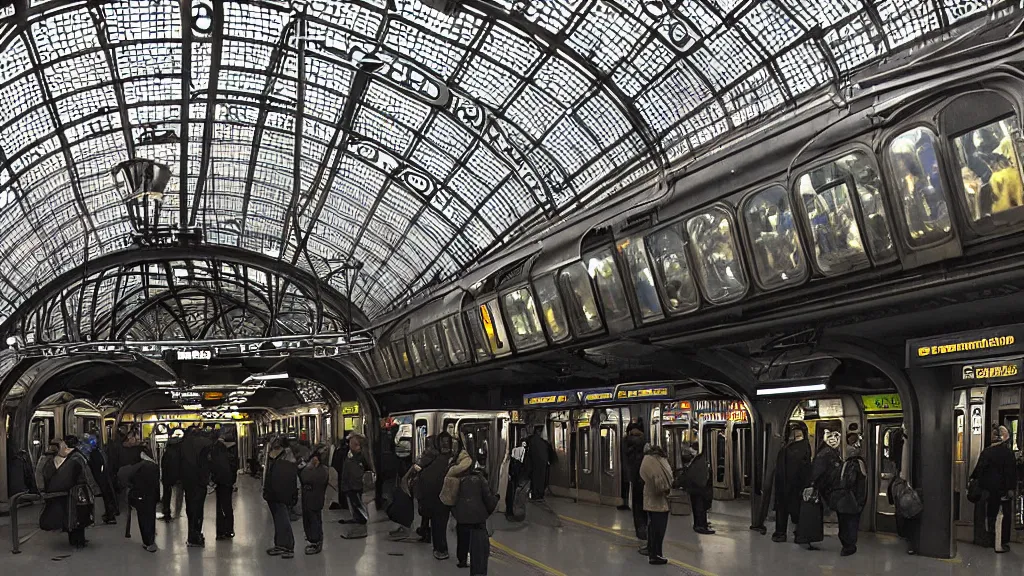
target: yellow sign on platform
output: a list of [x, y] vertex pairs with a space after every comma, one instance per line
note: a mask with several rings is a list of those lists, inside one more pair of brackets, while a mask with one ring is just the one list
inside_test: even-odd
[[865, 412], [902, 411], [902, 407], [901, 400], [898, 394], [888, 394], [862, 395], [862, 404]]
[[622, 390], [618, 391], [618, 399], [646, 398], [651, 397], [663, 397], [668, 395], [668, 387], [657, 387], [655, 388], [650, 388], [626, 390]]
[[537, 396], [526, 398], [526, 405], [541, 405], [559, 403], [567, 402], [569, 396], [562, 394], [560, 395]]
[[356, 402], [352, 404], [344, 405], [342, 407], [342, 415], [346, 416], [355, 415], [359, 415], [359, 406]]
[[593, 402], [611, 400], [613, 399], [613, 392], [597, 392], [595, 393], [587, 393], [584, 397], [584, 401], [589, 402]]

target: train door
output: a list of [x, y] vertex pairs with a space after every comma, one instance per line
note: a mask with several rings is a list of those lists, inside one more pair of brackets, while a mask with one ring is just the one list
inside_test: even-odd
[[715, 500], [727, 500], [733, 498], [732, 485], [729, 471], [730, 467], [729, 451], [726, 433], [726, 422], [721, 422], [704, 421], [701, 425], [701, 452], [707, 454], [710, 460], [713, 477], [712, 482]]
[[752, 480], [753, 458], [752, 430], [750, 424], [742, 423], [736, 423], [731, 426], [730, 438], [732, 447], [731, 467], [732, 471], [732, 481], [734, 497], [749, 497], [751, 493]]
[[[1010, 386], [997, 386], [989, 387], [989, 408], [992, 415], [991, 424], [993, 429], [1003, 426], [1009, 431], [1009, 446], [1019, 458], [1021, 449], [1020, 432], [1021, 387], [1017, 385]], [[1011, 532], [1011, 542], [1024, 542], [1020, 515], [1022, 506], [1018, 498], [1011, 498], [1012, 524], [1014, 528]], [[1021, 491], [1021, 478], [1018, 478], [1018, 485], [1014, 488], [1018, 495]], [[989, 434], [994, 434], [994, 432], [985, 431]]]
[[594, 442], [591, 418], [592, 410], [583, 410], [577, 423], [577, 440], [578, 444], [576, 450], [578, 478], [578, 486], [579, 490], [589, 491], [595, 494], [599, 494], [599, 480], [594, 462]]
[[904, 448], [904, 433], [902, 427], [902, 419], [869, 420], [868, 448], [873, 457], [872, 468], [874, 472], [871, 485], [874, 501], [874, 518], [873, 527], [876, 532], [896, 532], [895, 508], [888, 500], [888, 486], [904, 469], [904, 456], [907, 452]]
[[[575, 486], [573, 454], [570, 454], [570, 439], [568, 414], [564, 412], [559, 412], [551, 415], [548, 424], [548, 438], [555, 453], [556, 461], [551, 465], [549, 483], [554, 493], [563, 496], [568, 496], [568, 490]], [[523, 439], [525, 439], [525, 426]]]
[[37, 463], [44, 452], [49, 442], [57, 436], [56, 423], [53, 410], [36, 410], [30, 423], [29, 438], [29, 454], [32, 460], [33, 466]]
[[674, 471], [682, 468], [684, 463], [683, 454], [689, 451], [690, 440], [689, 424], [684, 423], [682, 424], [662, 425], [662, 444], [668, 456], [669, 462]]
[[610, 421], [612, 413], [618, 414], [617, 409], [608, 409], [609, 420], [600, 423], [599, 435], [597, 439], [599, 443], [599, 459], [600, 466], [599, 489], [600, 498], [602, 503], [616, 503], [621, 497], [621, 479], [620, 474], [621, 462], [619, 456], [619, 444], [621, 439], [618, 421]]

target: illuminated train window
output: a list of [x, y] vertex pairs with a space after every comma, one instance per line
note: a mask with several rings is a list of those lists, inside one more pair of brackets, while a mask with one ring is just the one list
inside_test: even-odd
[[646, 321], [663, 317], [663, 313], [650, 264], [646, 253], [644, 237], [639, 236], [632, 238], [622, 239], [617, 244], [618, 251], [625, 262], [635, 291], [636, 301], [642, 320]]
[[686, 253], [686, 244], [680, 226], [676, 225], [661, 230], [647, 237], [647, 247], [653, 260], [659, 286], [662, 291], [666, 310], [671, 314], [688, 312], [696, 309], [699, 304], [699, 296], [690, 269]]
[[945, 240], [951, 236], [951, 222], [936, 147], [934, 134], [929, 128], [918, 127], [905, 132], [891, 142], [887, 150], [895, 191], [903, 208], [908, 234], [907, 240], [912, 247], [921, 247]]
[[584, 335], [594, 334], [602, 329], [602, 321], [586, 266], [581, 262], [577, 262], [566, 267], [562, 270], [559, 279], [574, 328], [577, 334]]
[[441, 330], [444, 336], [450, 360], [453, 365], [463, 364], [469, 360], [465, 335], [459, 322], [458, 316], [451, 316], [441, 321]]
[[792, 284], [801, 281], [807, 275], [807, 267], [786, 190], [776, 186], [754, 194], [747, 200], [743, 211], [744, 221], [749, 234], [757, 278], [764, 287], [769, 289]]
[[746, 293], [748, 284], [740, 255], [738, 250], [730, 214], [722, 207], [713, 207], [687, 220], [686, 227], [690, 242], [690, 248], [696, 267], [701, 286], [709, 301], [716, 304], [729, 302], [739, 299]]
[[588, 274], [593, 278], [597, 286], [603, 307], [605, 320], [609, 327], [617, 327], [624, 328], [631, 323], [631, 315], [621, 278], [617, 269], [611, 248], [608, 248], [585, 256]]
[[524, 287], [504, 295], [503, 302], [511, 327], [514, 342], [519, 349], [528, 349], [543, 345], [546, 341], [534, 298], [528, 287]]
[[[962, 185], [962, 191], [969, 218], [975, 222], [1011, 211], [1024, 206], [1024, 190], [1017, 153], [1011, 133], [1011, 119], [990, 123], [953, 139]], [[1021, 220], [1020, 210], [1016, 210], [1014, 220]]]
[[496, 298], [492, 298], [482, 305], [477, 306], [481, 320], [484, 333], [490, 352], [493, 356], [501, 356], [509, 354], [511, 351], [507, 337], [507, 333]]
[[559, 342], [568, 339], [570, 335], [568, 329], [565, 309], [557, 289], [553, 275], [548, 275], [535, 280], [534, 285], [540, 304], [545, 326], [552, 341]]

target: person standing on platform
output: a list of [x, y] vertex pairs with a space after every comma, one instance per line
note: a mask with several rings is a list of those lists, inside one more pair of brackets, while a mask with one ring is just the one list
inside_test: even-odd
[[543, 500], [546, 492], [549, 467], [554, 461], [554, 453], [549, 442], [542, 437], [543, 426], [536, 426], [533, 433], [528, 441], [528, 450], [531, 479], [531, 492], [530, 496], [532, 500]]
[[99, 487], [104, 505], [103, 523], [108, 525], [117, 524], [118, 508], [114, 488], [114, 480], [111, 476], [112, 472], [106, 461], [106, 457], [100, 448], [96, 437], [85, 433], [82, 444], [82, 452], [87, 458], [91, 472]]
[[43, 471], [45, 492], [66, 492], [67, 496], [47, 499], [40, 517], [40, 528], [44, 530], [62, 530], [68, 533], [69, 543], [77, 549], [86, 547], [85, 529], [93, 524], [94, 495], [98, 488], [89, 468], [86, 458], [77, 449], [79, 441], [76, 436], [70, 435], [60, 441], [57, 453], [53, 458], [52, 467], [48, 465]]
[[[420, 525], [416, 531], [419, 536], [419, 543], [430, 543], [432, 538], [430, 526], [431, 511], [427, 508], [425, 503], [432, 500], [429, 490], [434, 487], [423, 481], [423, 472], [438, 458], [439, 454], [437, 447], [436, 436], [431, 435], [425, 438], [423, 451], [416, 462], [407, 474], [409, 485], [415, 498], [420, 520]], [[440, 486], [437, 493], [439, 496]]]
[[[184, 430], [177, 428], [172, 433], [164, 449], [161, 461], [161, 474], [162, 492], [161, 507], [164, 521], [169, 522], [180, 516], [184, 494], [181, 482], [181, 445], [184, 439]], [[174, 501], [174, 516], [171, 512], [172, 494]]]
[[653, 565], [663, 565], [669, 563], [663, 554], [663, 544], [667, 531], [669, 511], [668, 496], [671, 490], [673, 481], [673, 473], [664, 451], [661, 447], [648, 444], [645, 451], [640, 470], [640, 475], [644, 484], [643, 502], [642, 509], [648, 513], [648, 551], [649, 563]]
[[304, 550], [307, 555], [319, 554], [322, 550], [324, 538], [322, 512], [326, 498], [326, 492], [329, 481], [329, 469], [322, 463], [321, 458], [327, 459], [327, 446], [318, 447], [313, 451], [307, 464], [300, 473], [302, 488], [302, 513], [304, 533], [308, 544]]
[[867, 500], [866, 466], [860, 454], [861, 441], [858, 433], [849, 433], [847, 437], [847, 456], [840, 468], [838, 476], [828, 497], [829, 507], [836, 511], [838, 519], [839, 539], [842, 545], [841, 556], [848, 556], [856, 553], [859, 527], [862, 512]]
[[210, 452], [213, 442], [198, 428], [193, 427], [187, 431], [181, 447], [181, 478], [185, 494], [186, 512], [188, 523], [187, 546], [192, 547], [205, 547], [205, 538], [203, 531], [204, 508], [207, 494], [207, 488], [210, 482]]
[[808, 550], [817, 550], [814, 544], [823, 541], [824, 535], [823, 500], [831, 490], [839, 471], [841, 459], [838, 452], [841, 442], [841, 432], [825, 430], [824, 443], [819, 449], [813, 460], [809, 487], [804, 489], [803, 493], [795, 542], [802, 545], [806, 545]]
[[140, 460], [137, 464], [123, 467], [119, 472], [118, 477], [119, 484], [127, 488], [129, 505], [135, 509], [139, 531], [144, 548], [149, 552], [156, 552], [158, 549], [155, 543], [157, 506], [160, 501], [160, 468], [154, 459], [151, 451], [148, 446], [143, 446], [140, 452]]
[[639, 540], [644, 541], [648, 539], [647, 515], [643, 508], [644, 490], [644, 481], [640, 474], [646, 442], [642, 420], [638, 420], [627, 427], [627, 433], [623, 442], [625, 466], [624, 470], [628, 476], [631, 487], [631, 505], [635, 535]]
[[264, 479], [263, 496], [270, 510], [274, 526], [274, 546], [267, 550], [268, 555], [290, 559], [294, 557], [294, 535], [292, 529], [289, 510], [298, 500], [298, 489], [296, 481], [298, 468], [295, 456], [282, 438], [276, 438], [270, 447], [266, 473]]
[[[338, 443], [334, 450], [331, 462], [331, 466], [335, 471], [340, 486], [340, 481], [342, 476], [344, 464], [348, 454], [349, 447], [349, 438], [350, 432], [345, 432], [344, 436]], [[347, 509], [348, 505], [344, 495], [340, 489], [337, 491], [337, 502], [331, 504], [330, 509], [335, 510]]]
[[677, 485], [688, 493], [692, 510], [694, 532], [704, 535], [716, 534], [714, 530], [710, 529], [708, 518], [708, 513], [713, 502], [713, 494], [711, 466], [706, 453], [699, 451], [699, 443], [694, 443], [690, 445], [695, 455], [685, 471], [680, 475]]
[[977, 506], [985, 506], [986, 532], [991, 538], [985, 545], [992, 545], [997, 553], [1009, 552], [1009, 545], [1013, 494], [1017, 484], [1017, 475], [1016, 460], [1010, 445], [1010, 433], [1004, 425], [997, 429], [995, 441], [981, 453], [971, 478], [979, 483], [983, 495]]
[[811, 454], [809, 442], [805, 439], [803, 429], [793, 428], [791, 441], [780, 451], [775, 472], [775, 530], [772, 537], [772, 542], [787, 542], [788, 523], [791, 519], [794, 525], [799, 524], [799, 513], [803, 490], [808, 486], [811, 470]]
[[887, 491], [888, 502], [896, 509], [896, 518], [897, 534], [907, 542], [907, 554], [915, 555], [920, 539], [921, 519], [920, 515], [923, 510], [923, 500], [919, 490], [913, 489], [908, 482], [898, 475], [889, 484]]
[[234, 537], [234, 517], [232, 499], [235, 484], [237, 480], [238, 462], [231, 450], [231, 446], [222, 438], [218, 437], [211, 449], [210, 456], [210, 467], [212, 479], [215, 486], [216, 510], [216, 540], [226, 540]]
[[525, 505], [525, 502], [520, 502], [516, 495], [524, 493], [519, 488], [524, 487], [528, 478], [526, 462], [527, 454], [527, 440], [522, 440], [520, 445], [513, 448], [509, 462], [508, 477], [505, 499], [505, 518], [511, 522], [519, 522], [525, 520], [525, 510], [520, 504]]
[[443, 432], [436, 437], [435, 444], [437, 449], [436, 454], [423, 468], [416, 480], [416, 491], [422, 511], [429, 518], [430, 530], [429, 537], [433, 547], [433, 554], [436, 560], [444, 560], [449, 558], [449, 551], [447, 541], [447, 528], [450, 512], [450, 508], [441, 501], [440, 496], [453, 454], [453, 439], [447, 432]]
[[486, 576], [490, 549], [487, 521], [496, 508], [499, 501], [498, 495], [492, 491], [486, 477], [483, 466], [480, 462], [475, 462], [466, 473], [460, 477], [455, 503], [452, 510], [457, 526], [457, 552], [458, 568], [470, 567], [470, 576]]
[[[351, 520], [341, 520], [340, 523], [364, 526], [368, 523], [369, 513], [363, 501], [364, 481], [364, 474], [372, 469], [362, 448], [364, 437], [354, 433], [349, 438], [349, 450], [343, 465], [342, 475], [339, 481], [339, 489], [344, 495], [351, 514]], [[365, 537], [365, 530], [356, 530], [351, 537]]]

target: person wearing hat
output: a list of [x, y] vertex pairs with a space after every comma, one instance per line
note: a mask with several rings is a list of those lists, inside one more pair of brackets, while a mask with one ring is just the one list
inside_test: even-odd
[[304, 551], [308, 555], [319, 554], [322, 550], [324, 537], [323, 528], [322, 512], [325, 504], [327, 487], [329, 482], [329, 469], [323, 462], [327, 457], [328, 446], [319, 444], [312, 452], [306, 465], [299, 473], [302, 486], [301, 500], [303, 529], [308, 543]]

